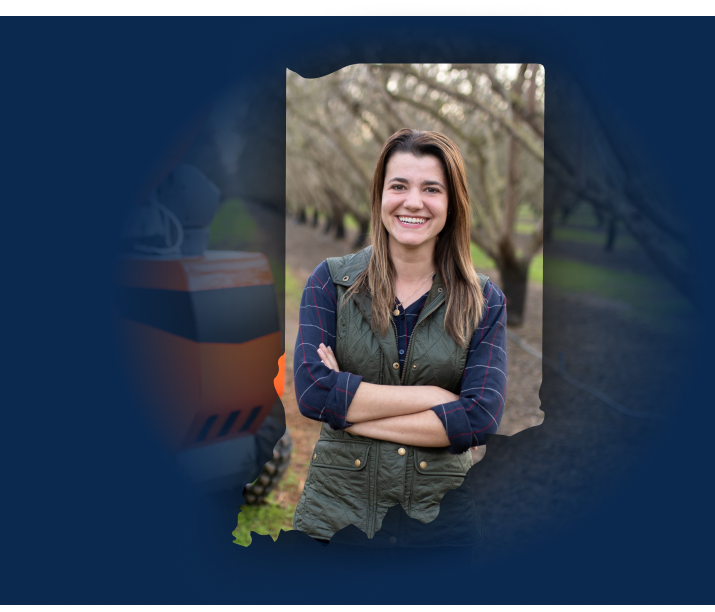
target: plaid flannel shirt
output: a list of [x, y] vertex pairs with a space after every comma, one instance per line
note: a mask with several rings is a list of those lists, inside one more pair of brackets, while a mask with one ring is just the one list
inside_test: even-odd
[[[501, 419], [505, 402], [507, 365], [506, 350], [506, 302], [503, 294], [493, 283], [487, 282], [484, 291], [486, 303], [483, 317], [473, 334], [462, 380], [459, 400], [431, 408], [444, 424], [450, 443], [450, 452], [459, 453], [485, 442], [485, 434], [496, 433]], [[300, 309], [300, 323], [294, 356], [294, 375], [296, 396], [301, 413], [308, 418], [326, 422], [334, 429], [342, 429], [351, 425], [346, 419], [347, 410], [362, 379], [360, 375], [347, 372], [336, 373], [322, 363], [317, 353], [317, 348], [321, 342], [335, 350], [336, 331], [337, 294], [326, 262], [322, 262], [312, 273], [303, 292]], [[393, 315], [398, 331], [398, 350], [401, 368], [404, 367], [405, 353], [413, 329], [427, 296], [427, 292], [405, 310], [397, 301], [398, 315]]]

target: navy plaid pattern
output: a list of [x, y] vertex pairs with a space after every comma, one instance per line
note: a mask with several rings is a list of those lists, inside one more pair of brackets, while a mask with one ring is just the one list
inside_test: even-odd
[[[484, 291], [486, 303], [484, 315], [473, 335], [463, 376], [459, 400], [431, 408], [444, 425], [450, 444], [450, 452], [459, 453], [484, 443], [485, 434], [496, 433], [502, 417], [506, 391], [506, 300], [500, 290], [491, 282], [487, 282]], [[327, 263], [323, 262], [314, 270], [303, 292], [300, 309], [300, 324], [294, 355], [294, 375], [296, 396], [301, 413], [308, 418], [326, 422], [334, 429], [342, 429], [351, 425], [346, 419], [347, 410], [362, 379], [359, 375], [346, 372], [336, 373], [322, 363], [317, 353], [317, 348], [321, 342], [335, 350], [337, 297]], [[396, 302], [399, 314], [393, 316], [398, 332], [398, 351], [400, 355], [400, 367], [404, 366], [405, 354], [411, 334], [427, 296], [427, 292], [405, 310]]]

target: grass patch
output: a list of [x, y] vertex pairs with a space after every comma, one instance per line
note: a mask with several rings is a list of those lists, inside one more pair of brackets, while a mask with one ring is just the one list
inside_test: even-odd
[[358, 221], [350, 214], [348, 213], [344, 215], [343, 222], [345, 229], [359, 231], [360, 227]]
[[297, 309], [300, 305], [301, 300], [304, 287], [300, 283], [294, 274], [288, 266], [285, 267], [285, 293], [286, 305], [292, 308]]
[[543, 253], [537, 253], [533, 258], [530, 264], [528, 275], [529, 280], [543, 285]]
[[[596, 244], [605, 248], [607, 237], [604, 230], [602, 233], [596, 233], [588, 230], [565, 227], [558, 227], [553, 229], [552, 234], [553, 239], [560, 241], [565, 241], [581, 243]], [[640, 246], [637, 241], [623, 230], [619, 228], [613, 248], [640, 249]]]
[[693, 310], [689, 302], [664, 280], [652, 277], [630, 273], [614, 271], [603, 267], [566, 260], [551, 258], [548, 261], [548, 274], [546, 283], [564, 290], [579, 293], [585, 293], [607, 298], [627, 304], [633, 307], [636, 318], [654, 322], [668, 316], [692, 314]]
[[493, 259], [486, 254], [482, 249], [473, 242], [470, 242], [470, 251], [473, 263], [477, 270], [488, 269], [496, 269], [496, 265]]
[[237, 527], [232, 533], [234, 537], [234, 543], [243, 546], [249, 546], [252, 540], [251, 531], [261, 535], [270, 535], [275, 542], [281, 530], [288, 531], [293, 529], [292, 522], [296, 507], [292, 505], [281, 505], [273, 499], [273, 492], [264, 504], [259, 506], [252, 506], [246, 505], [242, 506], [238, 519]]
[[241, 506], [236, 529], [232, 532], [234, 537], [234, 543], [244, 546], [249, 546], [252, 540], [250, 533], [254, 532], [260, 535], [269, 535], [276, 540], [281, 530], [288, 531], [293, 529], [292, 521], [297, 505], [281, 501], [287, 493], [292, 493], [295, 499], [299, 494], [299, 480], [290, 464], [283, 477], [274, 490], [268, 495], [264, 504], [255, 506], [247, 505]]
[[238, 245], [251, 241], [255, 234], [256, 224], [245, 208], [241, 200], [237, 198], [233, 198], [226, 201], [217, 212], [210, 226], [209, 248], [217, 250], [235, 250]]

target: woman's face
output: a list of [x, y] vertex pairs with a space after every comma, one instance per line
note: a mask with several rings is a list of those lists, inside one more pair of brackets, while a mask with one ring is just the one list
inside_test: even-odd
[[448, 194], [446, 177], [441, 163], [436, 157], [428, 155], [417, 157], [409, 153], [395, 153], [389, 160], [386, 167], [382, 198], [382, 221], [390, 236], [390, 240], [410, 249], [429, 247], [434, 248], [438, 235], [445, 226], [448, 212]]

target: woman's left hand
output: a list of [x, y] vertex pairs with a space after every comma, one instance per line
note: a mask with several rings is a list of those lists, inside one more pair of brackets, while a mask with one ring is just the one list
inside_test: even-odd
[[338, 364], [334, 354], [331, 348], [325, 346], [322, 342], [318, 348], [318, 354], [323, 364], [336, 372], [340, 372]]

